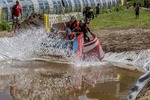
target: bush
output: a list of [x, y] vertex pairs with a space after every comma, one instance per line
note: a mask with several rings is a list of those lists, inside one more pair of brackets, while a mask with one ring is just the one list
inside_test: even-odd
[[10, 22], [2, 21], [0, 24], [0, 30], [3, 31], [7, 31], [5, 30], [10, 31], [11, 27], [12, 26], [8, 23]]

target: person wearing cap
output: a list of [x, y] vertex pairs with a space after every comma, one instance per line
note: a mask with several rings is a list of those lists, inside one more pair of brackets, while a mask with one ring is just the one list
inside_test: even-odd
[[22, 13], [22, 9], [21, 5], [20, 5], [18, 0], [16, 2], [16, 3], [12, 8], [12, 17], [13, 21], [12, 28], [12, 32], [15, 32], [18, 27], [19, 23], [19, 20]]

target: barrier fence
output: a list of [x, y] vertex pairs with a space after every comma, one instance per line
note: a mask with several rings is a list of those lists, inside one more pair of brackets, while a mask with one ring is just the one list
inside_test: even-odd
[[54, 24], [60, 23], [67, 22], [70, 20], [71, 16], [75, 16], [76, 18], [80, 20], [81, 18], [82, 20], [83, 16], [81, 12], [77, 12], [73, 13], [61, 14], [44, 14], [44, 23], [46, 30], [47, 34], [48, 33], [50, 32], [50, 29], [53, 25]]

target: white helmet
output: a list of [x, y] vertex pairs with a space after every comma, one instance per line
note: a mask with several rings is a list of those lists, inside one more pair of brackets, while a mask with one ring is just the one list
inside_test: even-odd
[[84, 20], [79, 20], [81, 21], [78, 23], [83, 24], [86, 22]]
[[76, 17], [75, 16], [71, 16], [71, 20], [72, 19], [76, 20]]
[[71, 29], [67, 28], [66, 29], [66, 33], [67, 35], [71, 35], [72, 33]]

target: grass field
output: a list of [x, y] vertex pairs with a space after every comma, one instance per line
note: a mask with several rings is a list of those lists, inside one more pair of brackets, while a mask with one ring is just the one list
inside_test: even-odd
[[140, 15], [138, 19], [135, 18], [135, 15], [134, 8], [128, 8], [130, 9], [125, 9], [118, 12], [112, 12], [101, 14], [93, 20], [91, 22], [90, 27], [93, 29], [104, 29], [119, 28], [123, 28], [138, 27], [143, 27], [150, 28], [150, 10], [145, 10], [141, 8], [140, 11]]

